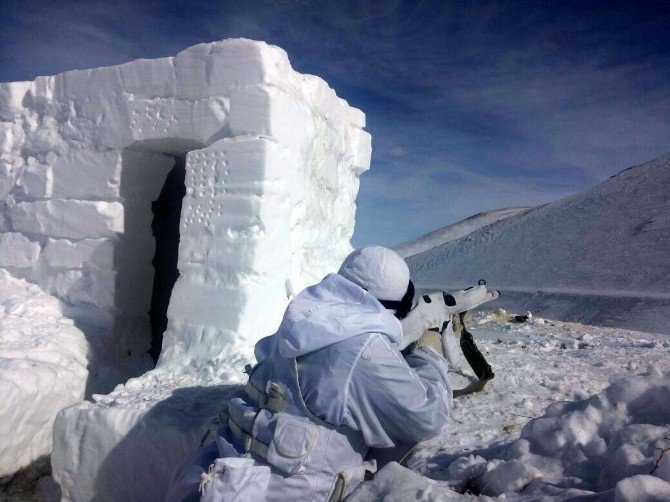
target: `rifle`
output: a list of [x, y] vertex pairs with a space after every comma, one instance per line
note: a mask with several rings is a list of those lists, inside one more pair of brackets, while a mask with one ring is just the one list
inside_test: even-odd
[[[413, 343], [433, 346], [436, 351], [444, 356], [452, 366], [455, 360], [453, 352], [455, 348], [449, 346], [449, 335], [444, 332], [451, 326], [454, 333], [459, 339], [459, 346], [465, 358], [479, 380], [474, 382], [462, 389], [455, 389], [452, 396], [457, 397], [482, 390], [488, 381], [496, 375], [477, 346], [472, 335], [465, 326], [465, 315], [467, 311], [499, 297], [499, 292], [486, 288], [486, 281], [481, 278], [476, 286], [451, 294], [445, 291], [421, 296], [414, 308], [402, 322], [406, 345]], [[427, 331], [439, 334], [439, 343], [437, 336], [430, 336]]]

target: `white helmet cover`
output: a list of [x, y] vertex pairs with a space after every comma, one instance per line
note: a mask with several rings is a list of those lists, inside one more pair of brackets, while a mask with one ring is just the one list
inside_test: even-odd
[[406, 262], [393, 250], [379, 246], [368, 246], [353, 251], [344, 261], [338, 272], [342, 276], [367, 290], [379, 300], [396, 301], [401, 301], [407, 292], [410, 281], [410, 273]]

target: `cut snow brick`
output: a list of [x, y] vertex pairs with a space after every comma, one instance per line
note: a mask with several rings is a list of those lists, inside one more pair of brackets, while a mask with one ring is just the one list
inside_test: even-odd
[[40, 251], [40, 247], [39, 243], [32, 241], [20, 233], [13, 233], [6, 233], [0, 234], [0, 266], [5, 267], [30, 267], [36, 263], [39, 257]]
[[115, 284], [115, 276], [113, 272], [106, 271], [86, 270], [70, 270], [65, 272], [61, 272], [57, 274], [52, 286], [52, 292], [55, 296], [68, 303], [73, 304], [88, 304], [104, 310], [113, 308], [115, 304], [114, 302]]
[[51, 197], [53, 182], [53, 171], [52, 166], [43, 164], [33, 157], [29, 157], [19, 180], [19, 183], [25, 195], [36, 198], [47, 198]]
[[122, 166], [120, 153], [116, 151], [99, 152], [87, 151], [72, 151], [56, 160], [51, 169], [53, 178], [51, 192], [44, 197], [68, 199], [98, 199], [119, 198]]
[[86, 239], [75, 242], [68, 240], [63, 240], [49, 239], [46, 244], [44, 257], [46, 261], [51, 267], [64, 268], [76, 268], [95, 267], [104, 270], [112, 270], [114, 257], [114, 241], [110, 239]]
[[176, 96], [176, 83], [174, 63], [174, 58], [170, 58], [150, 59], [141, 59], [118, 66], [122, 87], [125, 92], [138, 97], [153, 98]]
[[9, 210], [10, 220], [14, 230], [30, 234], [40, 234], [52, 237], [59, 237], [75, 239], [109, 237], [124, 232], [124, 209], [122, 204], [115, 202], [60, 200], [48, 200], [50, 201], [21, 202]]

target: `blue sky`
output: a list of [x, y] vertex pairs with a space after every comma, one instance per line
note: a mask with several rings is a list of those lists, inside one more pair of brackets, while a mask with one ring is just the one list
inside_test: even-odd
[[189, 45], [231, 37], [260, 39], [284, 47], [297, 71], [323, 76], [345, 100], [365, 111], [373, 141], [372, 167], [361, 179], [354, 246], [373, 243], [393, 245], [487, 209], [547, 202], [585, 189], [627, 167], [670, 152], [670, 1], [455, 2], [241, 1], [85, 1], [3, 0], [0, 4], [0, 81], [22, 80], [72, 69], [115, 64], [135, 59], [173, 55]]

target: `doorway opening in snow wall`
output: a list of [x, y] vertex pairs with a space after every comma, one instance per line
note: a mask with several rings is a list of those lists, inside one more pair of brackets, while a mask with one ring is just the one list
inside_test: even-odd
[[174, 165], [168, 174], [159, 196], [152, 204], [153, 219], [152, 224], [152, 232], [155, 239], [155, 254], [152, 262], [154, 269], [154, 277], [149, 315], [151, 331], [151, 347], [149, 351], [155, 366], [161, 353], [163, 335], [168, 323], [167, 312], [172, 290], [179, 275], [177, 266], [179, 242], [180, 238], [179, 229], [182, 201], [186, 192], [185, 185], [185, 156], [176, 156]]

